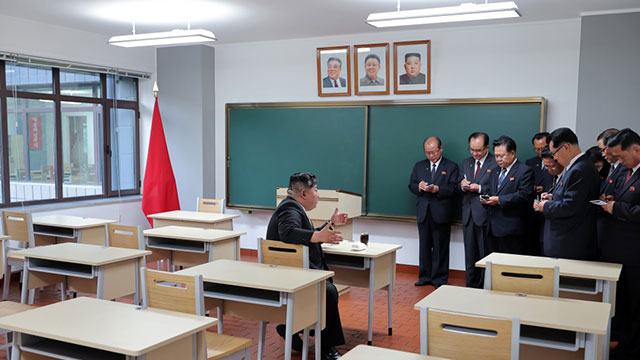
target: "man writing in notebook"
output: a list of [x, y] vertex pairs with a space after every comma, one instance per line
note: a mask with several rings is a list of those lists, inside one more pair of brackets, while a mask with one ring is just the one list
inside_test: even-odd
[[[315, 228], [305, 212], [317, 207], [318, 199], [317, 179], [313, 173], [294, 173], [290, 178], [287, 198], [282, 201], [273, 214], [268, 225], [266, 239], [277, 240], [292, 244], [301, 244], [309, 247], [309, 268], [319, 270], [328, 270], [321, 245], [323, 243], [335, 244], [343, 240], [339, 231], [334, 231], [332, 225], [344, 225], [347, 220], [347, 214], [338, 212], [337, 207], [332, 217], [320, 228]], [[321, 335], [322, 351], [322, 360], [333, 360], [341, 357], [335, 346], [345, 344], [338, 308], [338, 293], [331, 278], [326, 281], [326, 326]], [[298, 351], [302, 350], [302, 340], [298, 334], [294, 334], [292, 348]], [[285, 336], [285, 325], [278, 325], [276, 329], [281, 336]]]

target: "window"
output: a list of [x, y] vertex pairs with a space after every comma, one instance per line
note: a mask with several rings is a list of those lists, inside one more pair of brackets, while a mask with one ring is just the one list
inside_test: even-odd
[[0, 120], [2, 124], [0, 174], [0, 207], [22, 202], [35, 203], [66, 201], [88, 198], [115, 196], [126, 194], [140, 194], [139, 170], [137, 79], [117, 75], [0, 61]]

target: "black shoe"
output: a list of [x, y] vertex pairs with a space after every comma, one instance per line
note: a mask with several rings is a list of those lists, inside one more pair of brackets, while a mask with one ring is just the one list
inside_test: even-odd
[[414, 285], [415, 286], [424, 286], [432, 284], [430, 281], [418, 280], [420, 281], [415, 282]]
[[[291, 345], [292, 350], [299, 352], [302, 352], [303, 344], [303, 342], [298, 333], [294, 333], [293, 335], [292, 333], [292, 347]], [[276, 326], [276, 330], [279, 335], [283, 338], [284, 341], [285, 337], [286, 327], [284, 324], [280, 324]]]
[[341, 354], [339, 353], [335, 347], [330, 347], [330, 348], [322, 350], [321, 359], [324, 360], [336, 360], [341, 358]]

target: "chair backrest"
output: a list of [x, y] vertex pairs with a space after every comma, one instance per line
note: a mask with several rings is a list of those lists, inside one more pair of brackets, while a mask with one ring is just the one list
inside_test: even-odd
[[532, 267], [504, 265], [487, 262], [486, 267], [484, 288], [491, 290], [519, 293], [534, 295], [558, 297], [559, 289], [559, 267]]
[[4, 233], [9, 236], [11, 240], [19, 241], [28, 244], [28, 246], [35, 246], [34, 241], [32, 218], [31, 213], [21, 212], [3, 211], [3, 225]]
[[183, 275], [148, 269], [143, 267], [141, 269], [143, 292], [143, 308], [149, 307], [198, 315], [205, 315], [204, 304], [202, 275], [191, 276]]
[[277, 240], [269, 240], [258, 238], [258, 262], [268, 264], [288, 266], [309, 269], [309, 260], [308, 247], [303, 245], [295, 244], [290, 244]]
[[139, 226], [130, 226], [110, 223], [107, 224], [108, 242], [109, 246], [116, 247], [134, 249], [144, 249], [144, 243], [142, 237], [142, 233]]
[[223, 199], [211, 199], [201, 198], [197, 197], [197, 205], [196, 210], [199, 212], [222, 213], [223, 213]]
[[518, 359], [519, 353], [519, 320], [485, 317], [427, 309], [427, 355], [460, 360], [499, 360]]

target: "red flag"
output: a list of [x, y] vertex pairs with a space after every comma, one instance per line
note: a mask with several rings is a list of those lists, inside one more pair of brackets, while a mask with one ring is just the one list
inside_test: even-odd
[[[163, 127], [158, 105], [158, 101], [156, 97], [154, 109], [144, 181], [143, 185], [142, 208], [145, 215], [180, 209], [179, 201], [176, 184], [165, 139]], [[151, 225], [153, 225], [153, 219], [147, 218]]]

